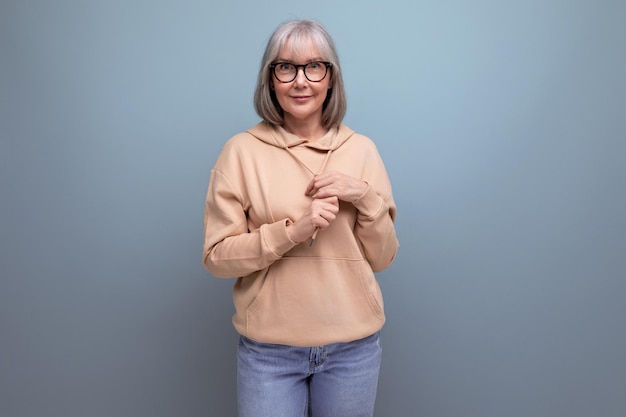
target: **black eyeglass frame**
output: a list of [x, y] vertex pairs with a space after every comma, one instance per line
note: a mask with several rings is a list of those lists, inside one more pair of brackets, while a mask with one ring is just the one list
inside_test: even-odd
[[[279, 62], [271, 63], [269, 66], [276, 80], [282, 83], [288, 83], [293, 82], [296, 78], [300, 69], [301, 67], [306, 78], [310, 82], [319, 82], [323, 81], [326, 77], [328, 73], [328, 69], [332, 67], [332, 62], [324, 61], [314, 61], [306, 64], [296, 64], [289, 62]], [[296, 69], [294, 76], [291, 80], [287, 81], [283, 81], [279, 79], [276, 73], [276, 65], [287, 64], [294, 66]], [[314, 81], [307, 76], [306, 69], [307, 66], [314, 63], [323, 64], [325, 67], [325, 74], [320, 80]]]

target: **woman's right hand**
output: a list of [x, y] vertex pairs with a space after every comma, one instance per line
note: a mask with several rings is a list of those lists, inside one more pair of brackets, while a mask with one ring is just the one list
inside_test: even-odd
[[339, 201], [337, 196], [317, 199], [313, 199], [309, 208], [297, 221], [287, 226], [287, 232], [291, 241], [300, 243], [305, 241], [312, 237], [316, 230], [327, 228], [334, 221], [339, 210]]

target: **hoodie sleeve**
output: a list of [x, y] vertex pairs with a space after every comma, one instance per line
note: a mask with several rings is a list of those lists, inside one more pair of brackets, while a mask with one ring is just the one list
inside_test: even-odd
[[374, 150], [374, 158], [368, 165], [370, 174], [366, 180], [368, 187], [366, 191], [354, 204], [358, 211], [355, 233], [365, 257], [375, 272], [381, 271], [391, 265], [397, 253], [399, 246], [394, 225], [396, 207], [392, 196], [391, 185], [386, 170], [378, 152]]
[[297, 244], [289, 239], [286, 228], [291, 220], [283, 219], [269, 224], [265, 224], [255, 230], [248, 230], [247, 210], [250, 205], [245, 196], [242, 175], [236, 174], [243, 172], [236, 167], [240, 164], [235, 152], [226, 146], [212, 171], [205, 203], [204, 224], [203, 264], [207, 270], [217, 277], [228, 278], [245, 276], [267, 267], [280, 258]]

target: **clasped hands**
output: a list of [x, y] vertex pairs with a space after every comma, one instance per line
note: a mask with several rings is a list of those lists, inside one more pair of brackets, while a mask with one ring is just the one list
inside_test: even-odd
[[307, 186], [304, 194], [312, 198], [311, 204], [307, 211], [297, 220], [287, 226], [287, 232], [291, 240], [298, 243], [303, 242], [312, 237], [318, 229], [323, 229], [329, 227], [335, 219], [339, 209], [339, 201], [354, 202], [364, 194], [367, 189], [367, 183], [361, 180], [342, 173], [335, 170], [332, 170], [315, 176]]

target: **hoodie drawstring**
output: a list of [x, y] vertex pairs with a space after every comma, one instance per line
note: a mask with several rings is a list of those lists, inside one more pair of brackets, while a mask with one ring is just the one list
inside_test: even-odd
[[[324, 159], [321, 167], [318, 174], [317, 174], [312, 170], [301, 160], [295, 154], [289, 147], [284, 147], [288, 152], [295, 160], [315, 177], [317, 175], [323, 173], [332, 152], [332, 148], [328, 150]], [[309, 247], [312, 246], [317, 236], [319, 229], [315, 229], [315, 230], [309, 242]]]
[[329, 159], [332, 152], [333, 151], [329, 149], [326, 155], [320, 170], [318, 174], [320, 174], [324, 172], [326, 165]]

